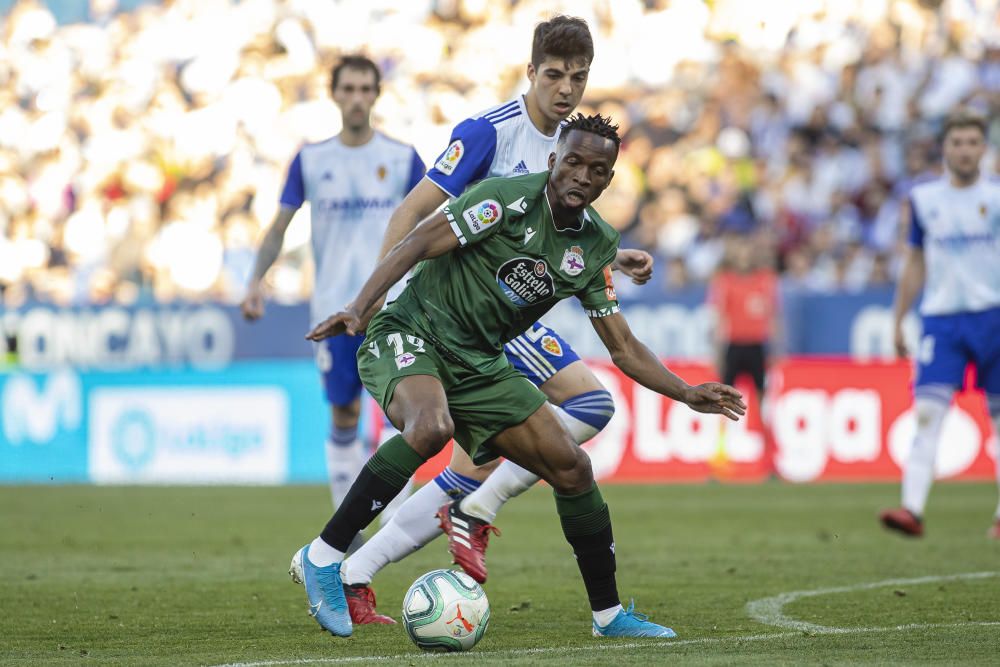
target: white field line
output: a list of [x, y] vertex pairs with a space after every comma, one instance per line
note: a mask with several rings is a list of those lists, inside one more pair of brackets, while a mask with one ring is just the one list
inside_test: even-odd
[[[399, 661], [470, 659], [481, 660], [524, 657], [557, 653], [567, 654], [607, 652], [621, 650], [640, 650], [645, 649], [668, 650], [678, 647], [697, 645], [724, 644], [735, 644], [805, 637], [802, 631], [733, 636], [698, 638], [694, 639], [617, 643], [595, 643], [591, 646], [547, 647], [490, 651], [477, 651], [470, 653], [412, 653], [332, 658], [314, 658], [228, 663], [214, 667], [268, 667], [300, 665], [329, 665], [359, 663], [374, 663], [394, 660]], [[1000, 621], [992, 622], [974, 622], [915, 624], [881, 627], [851, 628], [837, 628], [823, 634], [862, 634], [963, 627], [1000, 627]]]
[[825, 626], [794, 619], [785, 615], [783, 609], [786, 605], [799, 599], [824, 595], [853, 592], [893, 586], [897, 587], [919, 585], [939, 582], [981, 579], [1000, 576], [1000, 572], [977, 572], [960, 574], [933, 576], [905, 579], [891, 579], [854, 585], [790, 592], [749, 602], [745, 608], [748, 615], [753, 619], [761, 623], [785, 629], [815, 634], [840, 634], [856, 632], [857, 628], [841, 628]]

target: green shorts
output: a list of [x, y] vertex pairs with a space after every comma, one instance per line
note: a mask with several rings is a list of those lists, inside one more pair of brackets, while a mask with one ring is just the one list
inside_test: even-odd
[[405, 377], [415, 375], [431, 375], [442, 383], [455, 429], [454, 438], [478, 465], [498, 457], [484, 444], [497, 433], [523, 422], [546, 402], [546, 396], [510, 364], [502, 353], [487, 363], [474, 368], [467, 363], [461, 363], [445, 350], [439, 350], [429, 341], [424, 340], [412, 316], [401, 308], [390, 308], [377, 314], [368, 327], [365, 340], [357, 354], [358, 368], [361, 379], [367, 389], [385, 411], [388, 407], [397, 383]]

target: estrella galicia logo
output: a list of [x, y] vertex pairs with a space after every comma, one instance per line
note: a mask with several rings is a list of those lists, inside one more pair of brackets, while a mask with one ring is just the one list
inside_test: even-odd
[[156, 428], [152, 417], [146, 412], [132, 409], [121, 413], [112, 428], [111, 434], [113, 451], [124, 467], [134, 471], [140, 470], [149, 464], [153, 457], [156, 445]]
[[506, 262], [498, 269], [496, 276], [497, 282], [508, 298], [516, 305], [523, 308], [538, 304], [553, 296], [555, 291], [553, 279], [544, 260], [525, 257], [517, 257]]

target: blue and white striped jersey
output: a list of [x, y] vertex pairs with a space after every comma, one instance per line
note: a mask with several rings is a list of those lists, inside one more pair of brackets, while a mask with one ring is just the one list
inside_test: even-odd
[[510, 177], [548, 170], [548, 156], [554, 151], [559, 134], [559, 127], [553, 136], [547, 136], [538, 130], [528, 116], [522, 95], [513, 100], [487, 110], [458, 124], [452, 132], [450, 144], [427, 173], [427, 177], [451, 197], [458, 197], [469, 185], [489, 177]]
[[309, 201], [311, 216], [311, 241], [316, 273], [311, 305], [311, 317], [313, 325], [337, 311], [354, 298], [374, 269], [389, 218], [407, 194], [424, 175], [424, 164], [413, 147], [390, 138], [377, 130], [372, 139], [362, 146], [345, 146], [337, 136], [319, 143], [305, 145], [292, 161], [280, 200], [282, 206], [298, 209], [305, 201]]
[[981, 311], [1000, 307], [1000, 183], [985, 177], [970, 187], [955, 188], [945, 176], [916, 186], [910, 192], [911, 209], [910, 244], [923, 249], [926, 263], [926, 279], [920, 313], [929, 316]]

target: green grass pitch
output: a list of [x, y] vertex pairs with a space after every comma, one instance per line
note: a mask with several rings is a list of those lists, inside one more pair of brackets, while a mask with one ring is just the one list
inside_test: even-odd
[[[996, 664], [1000, 650], [1000, 544], [985, 538], [997, 492], [993, 484], [938, 484], [932, 495], [926, 539], [914, 541], [886, 533], [876, 524], [876, 511], [897, 501], [896, 485], [768, 485], [604, 486], [615, 526], [620, 588], [625, 601], [634, 596], [638, 609], [679, 632], [678, 641], [597, 640], [592, 637], [586, 600], [576, 567], [560, 531], [549, 491], [538, 488], [507, 506], [498, 519], [504, 536], [494, 538], [488, 555], [490, 579], [486, 586], [493, 610], [490, 630], [474, 652], [453, 656], [423, 654], [410, 644], [401, 627], [358, 627], [350, 640], [332, 638], [307, 616], [304, 593], [285, 574], [290, 555], [321, 529], [330, 511], [327, 491], [320, 487], [243, 488], [0, 487], [0, 665], [212, 665], [230, 663], [305, 664], [397, 664], [451, 663], [605, 665], [616, 661], [694, 664], [798, 664], [895, 663]], [[441, 539], [415, 555], [386, 569], [374, 582], [381, 610], [398, 618], [403, 593], [417, 575], [448, 564], [445, 542]], [[786, 628], [753, 620], [746, 606], [753, 601], [795, 591], [829, 589], [838, 591], [787, 598], [787, 604], [768, 607], [768, 621], [783, 613]], [[862, 587], [876, 582], [983, 572], [977, 579], [950, 578]]]

